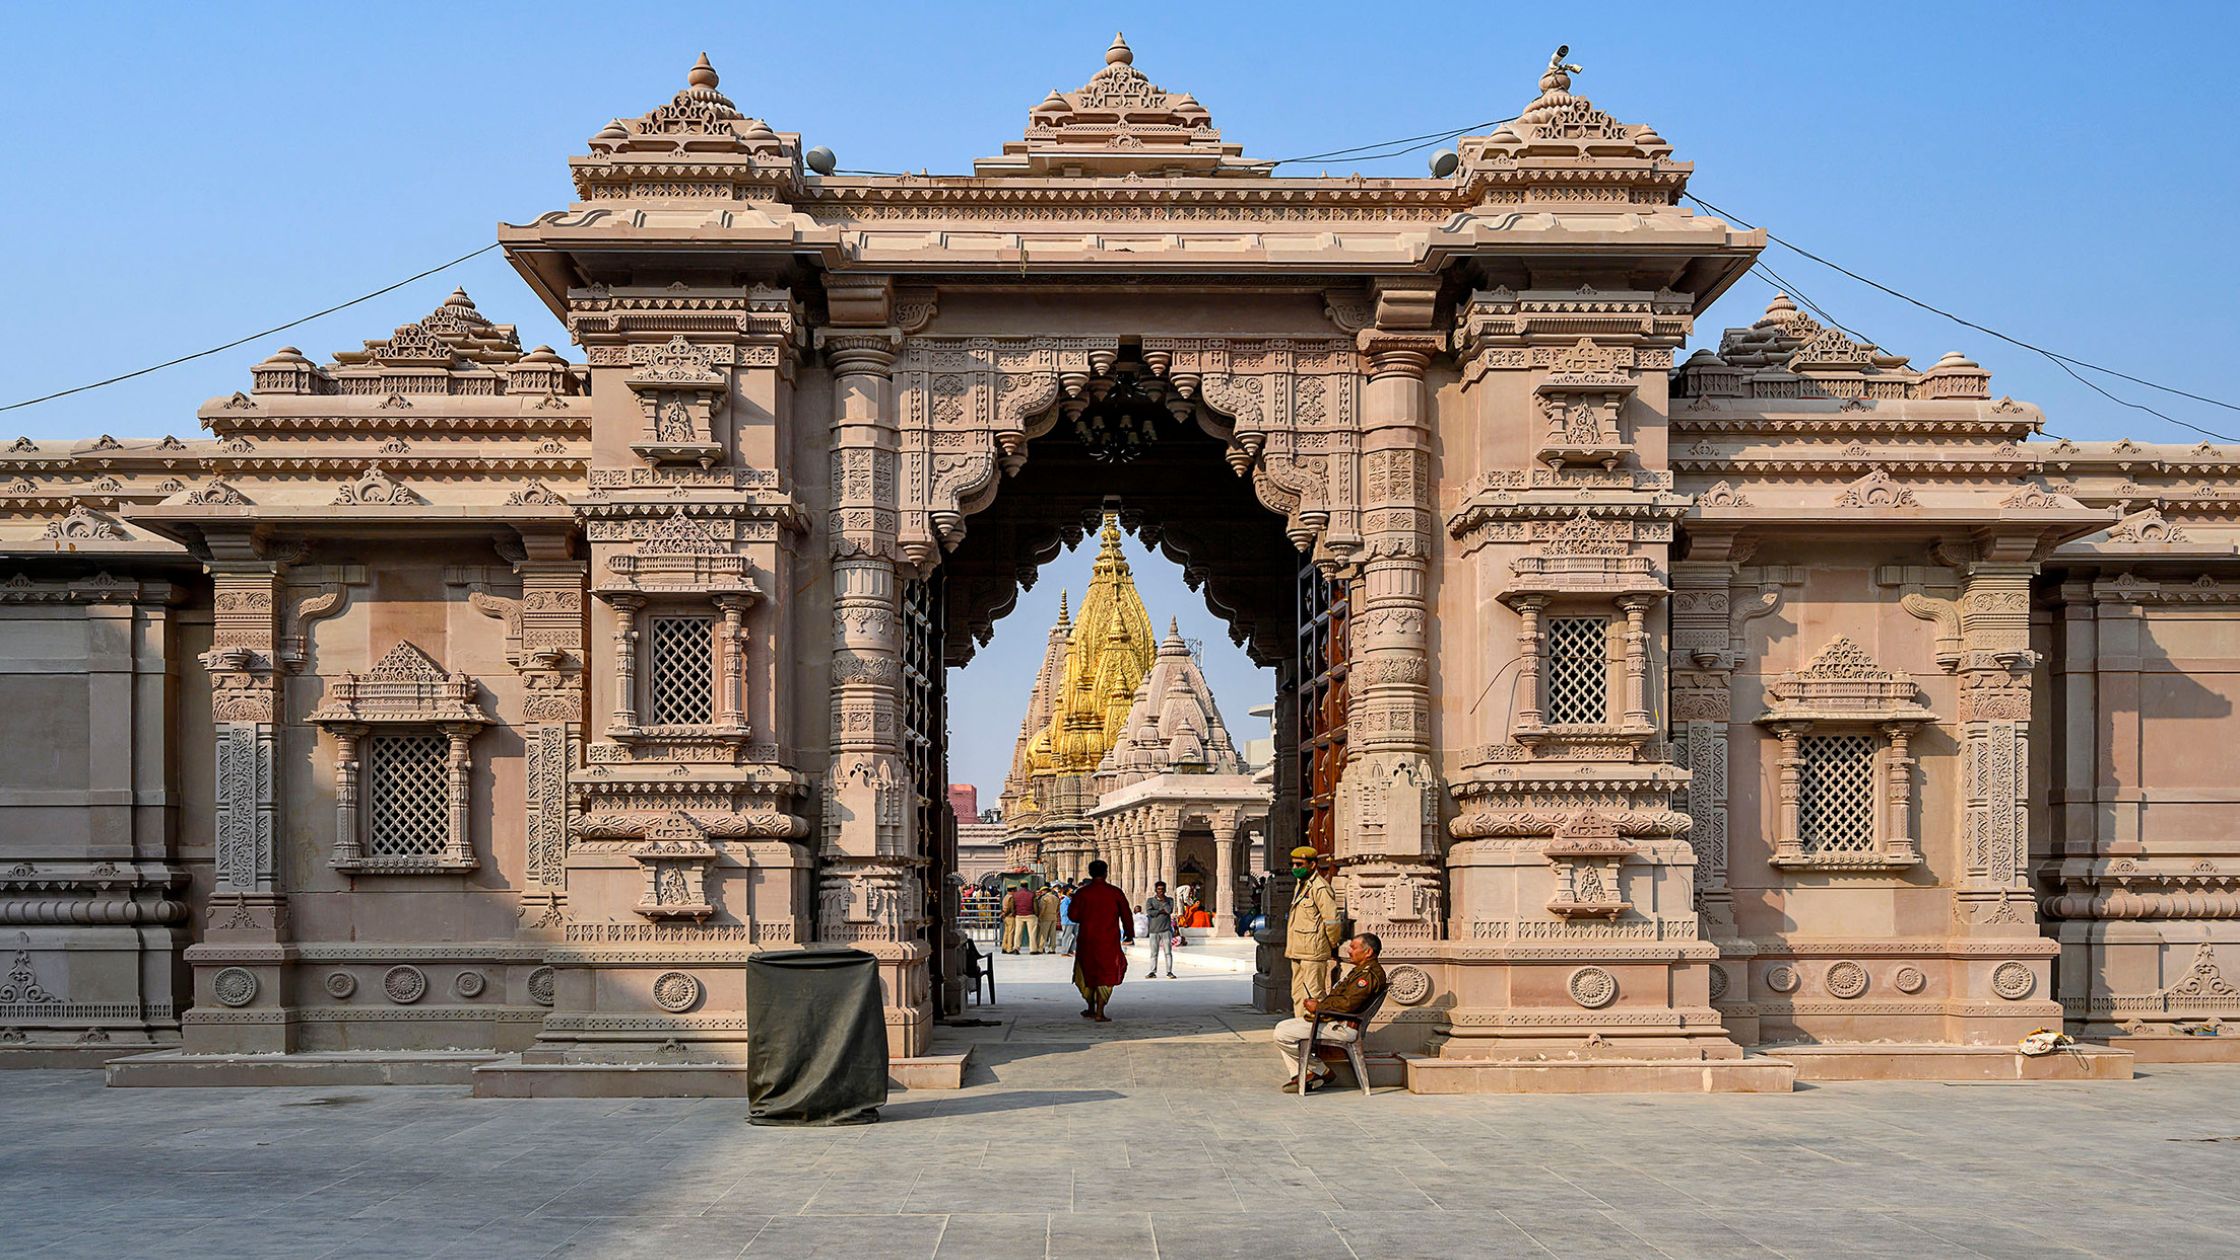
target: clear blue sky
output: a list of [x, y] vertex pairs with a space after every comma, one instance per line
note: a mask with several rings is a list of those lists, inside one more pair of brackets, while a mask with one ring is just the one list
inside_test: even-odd
[[[569, 200], [565, 159], [611, 117], [639, 114], [671, 95], [702, 48], [743, 110], [837, 150], [845, 167], [957, 172], [1022, 132], [1026, 111], [1050, 89], [1084, 82], [1119, 26], [1154, 82], [1194, 93], [1248, 155], [1285, 157], [1513, 115], [1557, 42], [1587, 68], [1576, 87], [1624, 120], [1652, 122], [1696, 168], [1695, 192], [1861, 272], [2024, 338], [2215, 397], [2240, 395], [2224, 368], [2240, 339], [2230, 218], [2240, 181], [2227, 152], [2240, 89], [2228, 63], [2240, 29], [2235, 5], [1982, 4], [1745, 7], [1485, 5], [417, 4], [380, 5], [15, 5], [0, 58], [0, 111], [18, 136], [0, 198], [12, 238], [9, 300], [0, 304], [0, 402], [10, 402], [202, 348], [357, 295], [489, 241], [496, 221], [525, 221]], [[565, 343], [560, 331], [494, 254], [300, 330], [93, 394], [0, 415], [4, 437], [192, 434], [199, 402], [247, 384], [246, 367], [283, 342], [323, 357], [424, 313], [461, 282], [492, 317], [521, 324], [525, 342]], [[1775, 249], [1770, 263], [1853, 329], [1921, 363], [1960, 348], [1994, 371], [1994, 389], [2043, 404], [2055, 434], [2193, 442], [2197, 435], [2098, 398], [2037, 357], [1936, 319]], [[1154, 615], [1194, 613], [1228, 718], [1239, 727], [1268, 684], [1238, 661], [1163, 560], [1139, 574]], [[1085, 582], [1086, 558], [1059, 560], [1000, 630], [995, 652], [1037, 651], [1059, 586]], [[969, 708], [969, 679], [958, 690], [957, 731], [999, 730], [1003, 748], [959, 755], [959, 779], [999, 779], [1020, 700]], [[2110, 384], [2183, 420], [2240, 437], [2240, 414]], [[1754, 280], [1738, 286], [1705, 323], [1706, 333], [1754, 318], [1769, 294]], [[1420, 174], [1414, 155], [1358, 167], [1370, 174]]]

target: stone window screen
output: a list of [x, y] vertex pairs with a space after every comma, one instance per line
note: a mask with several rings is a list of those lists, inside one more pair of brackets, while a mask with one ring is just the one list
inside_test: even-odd
[[1767, 711], [1757, 720], [1779, 744], [1772, 762], [1779, 776], [1774, 801], [1772, 865], [1783, 868], [1878, 871], [1914, 866], [1921, 860], [1912, 820], [1912, 780], [1915, 762], [1908, 749], [1916, 727], [1937, 719], [1915, 701], [1919, 690], [1907, 676], [1881, 668], [1858, 645], [1839, 635], [1803, 668], [1774, 678], [1769, 682]]
[[492, 720], [478, 703], [478, 684], [465, 673], [447, 673], [419, 647], [402, 640], [367, 673], [346, 672], [326, 680], [326, 697], [308, 718], [334, 738], [336, 833], [331, 865], [345, 871], [393, 874], [434, 874], [472, 871], [478, 864], [469, 839], [472, 738]]
[[708, 615], [663, 615], [649, 619], [648, 721], [655, 726], [709, 725], [714, 719], [714, 619]]
[[365, 776], [367, 822], [365, 852], [370, 859], [439, 860], [449, 845], [449, 739], [436, 731], [376, 734], [367, 741]]
[[1876, 852], [1876, 768], [1878, 739], [1866, 734], [1818, 734], [1799, 738], [1798, 832], [1802, 852], [1809, 857], [1870, 856]]
[[1608, 722], [1608, 617], [1553, 617], [1547, 623], [1546, 721], [1552, 725], [1594, 725]]

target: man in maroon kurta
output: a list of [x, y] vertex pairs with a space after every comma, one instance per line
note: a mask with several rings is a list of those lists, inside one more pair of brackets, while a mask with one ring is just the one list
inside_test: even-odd
[[1073, 893], [1066, 913], [1079, 929], [1075, 955], [1074, 982], [1087, 1003], [1082, 1016], [1101, 1022], [1110, 1022], [1105, 1009], [1114, 988], [1122, 983], [1127, 965], [1121, 943], [1134, 940], [1132, 909], [1124, 893], [1106, 880], [1109, 864], [1098, 859], [1089, 863], [1089, 880]]

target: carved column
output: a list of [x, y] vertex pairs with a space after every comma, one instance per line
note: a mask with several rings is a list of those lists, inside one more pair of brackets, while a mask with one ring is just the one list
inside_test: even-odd
[[360, 768], [361, 741], [367, 730], [365, 726], [344, 724], [330, 727], [336, 743], [334, 785], [336, 808], [336, 839], [331, 862], [338, 867], [355, 867], [364, 856], [358, 832], [359, 798], [358, 788]]
[[578, 764], [586, 714], [585, 563], [572, 554], [573, 540], [569, 531], [523, 531], [524, 554], [513, 564], [523, 583], [519, 615], [521, 642], [517, 669], [524, 683], [524, 741], [527, 823], [522, 920], [526, 926], [558, 932], [564, 920], [570, 802], [567, 779]]
[[1239, 823], [1228, 835], [1217, 835], [1215, 844], [1216, 864], [1213, 904], [1217, 937], [1225, 939], [1232, 928], [1236, 910], [1237, 888], [1237, 851], [1242, 841], [1243, 824]]
[[1158, 877], [1165, 882], [1171, 895], [1179, 886], [1179, 873], [1177, 857], [1180, 825], [1179, 819], [1162, 819], [1161, 835], [1158, 841]]
[[[288, 937], [288, 912], [281, 876], [278, 746], [283, 715], [278, 654], [279, 567], [257, 555], [257, 544], [244, 535], [211, 536], [214, 638], [201, 663], [210, 674], [216, 762], [214, 884], [202, 943], [185, 951], [196, 970], [196, 1005], [181, 1018], [189, 1050], [200, 1052], [288, 1052], [296, 1041], [283, 1008], [287, 970], [278, 944]], [[237, 1009], [217, 1001], [212, 986], [220, 970], [248, 969], [257, 979], [251, 1004]]]
[[1390, 939], [1434, 939], [1443, 922], [1437, 827], [1437, 778], [1431, 759], [1428, 580], [1430, 512], [1430, 442], [1424, 372], [1444, 340], [1428, 333], [1433, 293], [1419, 286], [1388, 288], [1378, 294], [1377, 326], [1359, 334], [1369, 373], [1362, 395], [1361, 522], [1364, 543], [1352, 587], [1351, 706], [1348, 718], [1348, 760], [1341, 779], [1338, 854], [1345, 866], [1348, 907], [1355, 920]]
[[2009, 1041], [2036, 1026], [2059, 1026], [2063, 1011], [2053, 999], [2051, 963], [2060, 946], [2039, 936], [2038, 908], [2029, 883], [2029, 737], [2035, 652], [2030, 649], [2030, 588], [2038, 539], [2034, 530], [2024, 535], [1979, 537], [1973, 562], [1966, 566], [1958, 604], [1962, 649], [1956, 671], [1960, 685], [1960, 876], [1954, 894], [1954, 935], [1998, 940], [1997, 952], [1990, 952], [1988, 940], [1974, 946], [1955, 967], [1954, 989], [1969, 998], [1971, 1009], [1955, 1039], [1986, 1043]]
[[449, 824], [446, 860], [461, 866], [470, 865], [474, 859], [469, 839], [470, 833], [471, 763], [469, 750], [472, 738], [480, 729], [478, 725], [446, 724], [440, 728], [447, 738], [447, 774], [449, 782]]
[[1645, 729], [1650, 726], [1646, 682], [1647, 667], [1645, 617], [1654, 600], [1643, 595], [1621, 598], [1618, 603], [1625, 615], [1624, 648], [1625, 691], [1622, 724], [1627, 729]]
[[1778, 820], [1773, 861], [1778, 864], [1794, 864], [1804, 860], [1801, 844], [1801, 760], [1800, 739], [1807, 728], [1804, 724], [1784, 723], [1771, 728], [1779, 741], [1778, 768]]
[[1541, 674], [1542, 644], [1540, 619], [1547, 600], [1539, 596], [1523, 596], [1514, 601], [1520, 618], [1517, 639], [1519, 647], [1518, 696], [1513, 732], [1520, 741], [1527, 741], [1528, 737], [1544, 732], [1545, 720], [1542, 703]]
[[742, 595], [723, 595], [715, 600], [724, 617], [719, 632], [720, 674], [715, 710], [716, 725], [722, 728], [736, 730], [744, 726], [743, 701], [743, 685], [745, 665], [744, 616], [752, 598]]
[[1967, 569], [1959, 607], [1964, 649], [1959, 665], [1961, 739], [1963, 872], [1955, 915], [1967, 935], [2035, 935], [2036, 915], [2027, 880], [2028, 732], [2031, 704], [2031, 672], [2037, 656], [2029, 649], [2029, 583], [2036, 570], [2026, 542], [1993, 551]]
[[636, 627], [636, 614], [645, 604], [644, 598], [631, 594], [614, 594], [607, 597], [616, 614], [613, 644], [616, 690], [612, 726], [619, 731], [633, 730], [638, 726], [637, 693], [637, 644], [639, 633]]
[[919, 886], [925, 862], [905, 800], [910, 788], [901, 746], [901, 578], [897, 538], [899, 429], [892, 378], [900, 337], [892, 328], [822, 330], [817, 337], [833, 371], [836, 412], [832, 429], [830, 541], [832, 549], [833, 643], [831, 753], [824, 794], [817, 934], [821, 941], [854, 946], [880, 956], [885, 980], [890, 1051], [900, 1056], [921, 1053], [930, 1039], [932, 1011], [925, 989]]

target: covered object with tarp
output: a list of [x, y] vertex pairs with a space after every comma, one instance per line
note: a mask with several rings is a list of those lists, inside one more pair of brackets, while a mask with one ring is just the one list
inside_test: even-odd
[[750, 1121], [757, 1124], [825, 1125], [871, 1122], [887, 1098], [888, 1058], [881, 989], [875, 956], [852, 948], [758, 953], [748, 959], [746, 985]]

